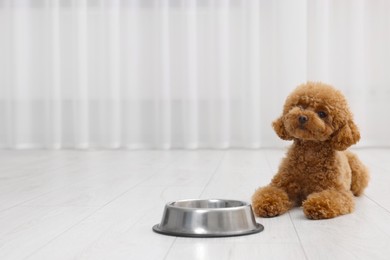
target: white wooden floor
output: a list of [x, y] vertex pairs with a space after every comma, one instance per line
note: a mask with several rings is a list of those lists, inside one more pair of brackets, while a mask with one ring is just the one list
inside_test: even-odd
[[371, 169], [372, 180], [366, 194], [357, 200], [356, 211], [352, 214], [329, 220], [315, 221], [305, 219], [301, 209], [297, 208], [282, 216], [269, 219], [256, 219], [266, 227], [263, 232], [254, 235], [238, 237], [200, 239], [163, 236], [152, 232], [152, 226], [160, 222], [164, 205], [167, 201], [192, 198], [226, 198], [249, 201], [252, 194], [257, 187], [268, 183], [284, 154], [284, 150], [245, 150], [153, 151], [0, 151], [0, 259], [187, 259], [371, 259], [390, 259], [390, 149], [361, 149], [356, 151], [360, 157]]

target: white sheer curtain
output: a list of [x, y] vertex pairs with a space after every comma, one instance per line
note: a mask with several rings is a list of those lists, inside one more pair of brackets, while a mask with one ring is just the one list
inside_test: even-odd
[[280, 114], [285, 96], [297, 85], [307, 80], [323, 81], [335, 85], [346, 94], [362, 132], [361, 146], [390, 146], [389, 132], [390, 92], [390, 1], [338, 0], [331, 1], [309, 0], [284, 1], [280, 0], [32, 0], [0, 0], [0, 147], [7, 148], [220, 148], [234, 147], [249, 148], [270, 147], [284, 145], [272, 131], [271, 122]]

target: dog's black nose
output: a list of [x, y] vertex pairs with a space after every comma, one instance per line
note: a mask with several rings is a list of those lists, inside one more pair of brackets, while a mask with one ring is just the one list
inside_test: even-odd
[[304, 115], [300, 115], [298, 119], [300, 124], [304, 125], [302, 124], [304, 124], [308, 121], [308, 117]]

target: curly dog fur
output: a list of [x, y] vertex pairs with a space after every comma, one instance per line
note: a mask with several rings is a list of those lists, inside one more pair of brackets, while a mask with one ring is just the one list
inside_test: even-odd
[[293, 140], [293, 144], [289, 149], [286, 156], [282, 161], [278, 171], [269, 185], [258, 189], [252, 197], [252, 205], [256, 215], [262, 217], [271, 217], [283, 214], [294, 206], [302, 206], [305, 215], [310, 219], [326, 219], [350, 213], [354, 210], [354, 196], [360, 196], [368, 184], [369, 176], [367, 168], [363, 165], [355, 154], [345, 150], [360, 140], [360, 133], [354, 122], [346, 100], [341, 92], [328, 85], [321, 83], [309, 82], [297, 87], [287, 98], [284, 107], [282, 116], [273, 122], [273, 127], [278, 136], [284, 140]]

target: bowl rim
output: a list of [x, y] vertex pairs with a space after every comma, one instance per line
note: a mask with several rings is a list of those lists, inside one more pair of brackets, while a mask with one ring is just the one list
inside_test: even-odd
[[[168, 202], [165, 206], [169, 208], [183, 210], [196, 210], [200, 211], [204, 210], [208, 212], [209, 211], [218, 211], [231, 210], [235, 210], [245, 208], [251, 205], [245, 201], [230, 199], [219, 199], [213, 198], [211, 199], [186, 199]], [[186, 207], [175, 205], [176, 203], [185, 202], [194, 202], [196, 201], [216, 201], [233, 202], [240, 203], [242, 204], [238, 206], [224, 207], [208, 208], [194, 207]]]

